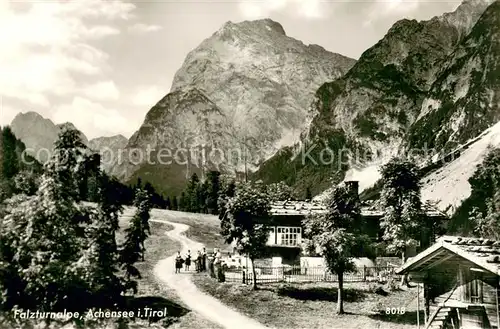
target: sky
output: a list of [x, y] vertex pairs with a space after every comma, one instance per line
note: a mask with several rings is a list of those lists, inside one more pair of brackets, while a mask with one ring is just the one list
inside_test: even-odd
[[96, 0], [0, 0], [0, 126], [9, 124], [18, 112], [35, 111], [57, 123], [71, 122], [89, 138], [121, 134], [128, 138], [140, 127], [148, 110], [169, 92], [173, 78], [187, 54], [215, 32], [227, 21], [237, 22], [262, 18], [270, 18], [282, 24], [288, 36], [298, 39], [307, 44], [318, 44], [330, 51], [357, 59], [368, 48], [382, 38], [393, 23], [402, 18], [427, 19], [455, 9], [461, 1], [453, 0], [422, 1], [414, 0], [372, 0], [368, 1], [350, 0], [197, 0], [150, 0], [146, 1]]

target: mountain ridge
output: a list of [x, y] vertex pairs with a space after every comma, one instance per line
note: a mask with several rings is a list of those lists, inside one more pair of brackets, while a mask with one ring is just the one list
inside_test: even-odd
[[[239, 158], [222, 163], [223, 171], [234, 174], [248, 169], [255, 170], [259, 164], [283, 146], [290, 145], [297, 141], [310, 120], [310, 103], [318, 86], [342, 75], [355, 63], [354, 59], [327, 51], [319, 46], [307, 46], [303, 42], [287, 36], [281, 24], [268, 19], [236, 23], [228, 22], [188, 53], [183, 64], [175, 74], [170, 92], [149, 110], [142, 125], [130, 139], [127, 149], [138, 148], [144, 150], [147, 144], [157, 147], [165, 147], [174, 152], [180, 148], [171, 141], [182, 143], [184, 148], [205, 148], [208, 152], [218, 150], [228, 158], [228, 152], [240, 152]], [[133, 179], [134, 173], [141, 170], [141, 165], [135, 166], [128, 163], [121, 163], [115, 167], [114, 174], [125, 180]], [[199, 163], [195, 161], [175, 175], [188, 177]], [[196, 114], [186, 105], [190, 103], [199, 110]], [[166, 170], [164, 165], [147, 171], [152, 175], [151, 170]], [[202, 171], [215, 167], [211, 165], [203, 166]], [[176, 106], [182, 107], [186, 113], [180, 113]], [[184, 117], [182, 122], [171, 113]], [[172, 127], [174, 121], [180, 128]]]

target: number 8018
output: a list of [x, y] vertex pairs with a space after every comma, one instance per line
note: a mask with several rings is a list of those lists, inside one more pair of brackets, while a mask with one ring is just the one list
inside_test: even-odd
[[387, 307], [385, 313], [388, 314], [404, 314], [406, 312], [405, 307], [401, 307], [391, 308]]

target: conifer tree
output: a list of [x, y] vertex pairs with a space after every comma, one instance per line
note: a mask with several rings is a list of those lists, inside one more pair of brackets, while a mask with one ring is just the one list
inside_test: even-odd
[[82, 301], [91, 301], [91, 282], [93, 278], [89, 271], [93, 264], [86, 256], [90, 250], [87, 226], [92, 223], [93, 210], [79, 204], [77, 173], [83, 160], [79, 135], [70, 130], [61, 133], [55, 147], [54, 154], [45, 166], [45, 172], [42, 177], [39, 189], [33, 197], [20, 196], [10, 201], [11, 206], [0, 228], [2, 237], [1, 264], [10, 264], [1, 270], [8, 272], [10, 279], [2, 276], [1, 288], [5, 291], [3, 304], [7, 309], [16, 305], [21, 308], [35, 308], [41, 311], [81, 310], [90, 306]]
[[306, 189], [305, 198], [307, 200], [312, 200], [312, 193], [310, 188], [309, 185]]
[[216, 171], [211, 171], [207, 174], [207, 178], [205, 182], [205, 191], [206, 195], [205, 202], [207, 212], [211, 214], [218, 214], [218, 200], [221, 187], [220, 176], [221, 176], [220, 172]]
[[126, 238], [121, 248], [121, 258], [123, 265], [124, 263], [127, 276], [127, 280], [135, 277], [140, 278], [140, 274], [134, 265], [139, 260], [144, 260], [144, 254], [145, 250], [144, 243], [150, 233], [149, 222], [151, 205], [150, 196], [144, 189], [137, 190], [134, 205], [137, 209], [135, 214], [131, 220], [128, 228], [125, 230], [126, 234]]
[[2, 129], [2, 138], [1, 142], [2, 146], [2, 171], [0, 174], [3, 179], [10, 179], [14, 177], [19, 171], [19, 162], [18, 157], [16, 152], [16, 148], [17, 140], [10, 127], [8, 125]]
[[178, 205], [178, 210], [183, 211], [187, 211], [188, 209], [188, 201], [185, 192], [181, 192], [181, 194]]
[[180, 210], [179, 207], [178, 201], [177, 200], [177, 196], [174, 195], [172, 199], [172, 210]]
[[198, 186], [200, 182], [197, 174], [193, 173], [188, 183], [186, 188], [184, 200], [185, 206], [183, 210], [185, 211], [192, 212], [198, 212], [200, 208], [199, 201], [199, 193]]

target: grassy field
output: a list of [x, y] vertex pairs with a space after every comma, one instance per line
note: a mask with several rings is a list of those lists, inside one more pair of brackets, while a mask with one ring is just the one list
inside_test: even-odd
[[[390, 292], [386, 288], [387, 295], [383, 297], [380, 293], [375, 293], [375, 286], [364, 283], [352, 283], [346, 284], [344, 308], [346, 315], [335, 315], [337, 296], [336, 284], [322, 283], [293, 285], [289, 284], [261, 285], [259, 290], [253, 291], [250, 286], [240, 284], [220, 283], [206, 276], [196, 276], [192, 279], [201, 290], [217, 298], [227, 305], [254, 319], [272, 328], [283, 329], [293, 328], [298, 329], [306, 328], [327, 329], [341, 328], [346, 329], [376, 328], [393, 329], [414, 329], [417, 323], [416, 312], [416, 288], [411, 288], [405, 291], [401, 290]], [[396, 308], [405, 307], [405, 314], [385, 315], [386, 308]], [[422, 308], [420, 313], [420, 324], [424, 323]]]

